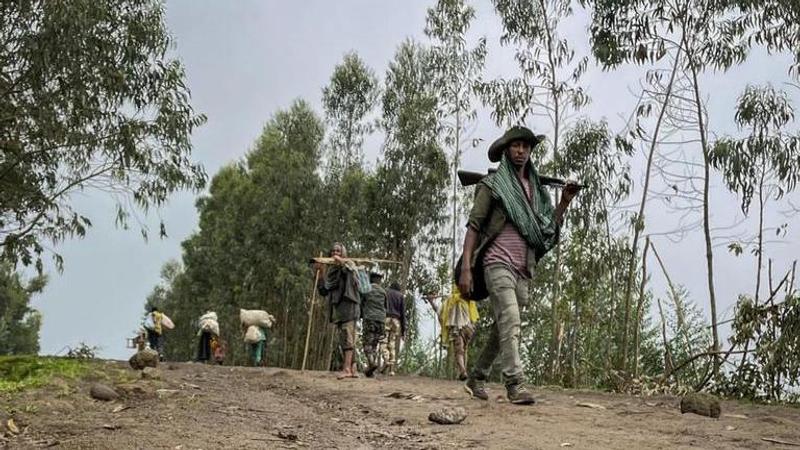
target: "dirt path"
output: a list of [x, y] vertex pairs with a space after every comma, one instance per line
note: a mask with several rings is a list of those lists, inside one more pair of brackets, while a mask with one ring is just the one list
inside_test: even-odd
[[[22, 432], [6, 444], [12, 448], [111, 448], [115, 449], [316, 448], [467, 448], [540, 449], [747, 448], [791, 448], [761, 440], [766, 437], [800, 444], [800, 410], [725, 402], [720, 420], [679, 413], [677, 398], [641, 398], [592, 392], [536, 390], [538, 405], [523, 407], [501, 402], [502, 386], [492, 384], [490, 402], [468, 399], [459, 382], [413, 377], [344, 380], [339, 382], [329, 373], [234, 367], [217, 367], [194, 364], [171, 364], [160, 370], [161, 380], [109, 381], [125, 396], [120, 400], [106, 403], [95, 401], [88, 396], [90, 381], [26, 392], [0, 401], [0, 408], [11, 410]], [[431, 424], [427, 419], [429, 412], [444, 406], [464, 406], [469, 416], [463, 424], [451, 426]], [[593, 407], [580, 407], [577, 403], [591, 403]], [[398, 399], [388, 396], [399, 392]]]

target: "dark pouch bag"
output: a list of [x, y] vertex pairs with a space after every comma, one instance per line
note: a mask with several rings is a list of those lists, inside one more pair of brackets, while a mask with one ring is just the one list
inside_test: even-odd
[[[468, 293], [461, 292], [461, 297], [467, 300], [471, 300], [480, 301], [486, 299], [489, 295], [484, 276], [484, 272], [481, 262], [483, 254], [478, 256], [476, 265], [471, 268], [473, 283], [472, 291]], [[454, 283], [458, 286], [458, 279], [460, 275], [463, 262], [463, 253], [457, 261], [454, 272]]]

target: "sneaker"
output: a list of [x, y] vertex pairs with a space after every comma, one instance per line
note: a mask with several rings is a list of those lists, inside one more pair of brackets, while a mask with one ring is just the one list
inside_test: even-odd
[[471, 396], [481, 400], [488, 400], [489, 396], [485, 388], [485, 384], [483, 380], [479, 380], [475, 378], [468, 378], [468, 379], [464, 386], [465, 389]]
[[507, 385], [507, 395], [510, 403], [518, 405], [527, 405], [534, 404], [536, 401], [532, 394], [525, 388], [523, 384], [520, 383], [518, 384]]

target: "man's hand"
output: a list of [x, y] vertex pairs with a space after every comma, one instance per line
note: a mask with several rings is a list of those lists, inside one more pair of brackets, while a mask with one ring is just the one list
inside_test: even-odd
[[566, 210], [570, 203], [574, 198], [578, 192], [582, 187], [572, 181], [568, 181], [562, 191], [560, 201], [556, 208], [555, 212], [556, 220], [559, 225], [563, 224], [563, 217]]
[[577, 194], [581, 188], [579, 185], [572, 181], [568, 181], [565, 186], [562, 192], [561, 197], [561, 202], [565, 202], [565, 203], [569, 204]]
[[335, 255], [332, 257], [336, 263], [341, 265], [344, 264], [345, 258], [343, 258], [339, 255]]
[[460, 292], [465, 295], [469, 295], [472, 291], [473, 283], [472, 274], [468, 267], [463, 269], [462, 270], [459, 279], [458, 287]]

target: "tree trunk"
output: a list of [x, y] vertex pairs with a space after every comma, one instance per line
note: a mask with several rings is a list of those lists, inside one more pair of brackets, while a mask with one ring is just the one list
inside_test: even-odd
[[650, 246], [650, 239], [648, 235], [646, 238], [642, 259], [642, 279], [640, 285], [639, 299], [637, 307], [637, 314], [636, 327], [634, 331], [635, 350], [634, 361], [634, 377], [638, 378], [640, 370], [639, 357], [640, 359], [640, 338], [643, 307], [645, 297], [648, 274], [647, 269], [647, 257], [648, 249]]
[[666, 333], [666, 324], [662, 306], [659, 298], [657, 298], [657, 302], [660, 316], [661, 324], [662, 336], [662, 340], [664, 348], [664, 371], [665, 375], [672, 373], [674, 366]]
[[[607, 330], [606, 335], [610, 338], [613, 334], [616, 317], [617, 299], [617, 289], [611, 288], [610, 294], [609, 319], [607, 325]], [[603, 346], [605, 352], [604, 359], [604, 369], [607, 373], [611, 365], [612, 344], [611, 339], [607, 344]], [[613, 245], [611, 237], [612, 235], [607, 214], [605, 219], [606, 239], [609, 253], [612, 251]], [[607, 264], [607, 269], [610, 277], [609, 286], [616, 286], [617, 281], [616, 276], [616, 266], [613, 264]], [[602, 198], [603, 208], [608, 211], [604, 198]], [[609, 258], [605, 261], [608, 263]]]
[[[719, 342], [716, 301], [713, 272], [713, 252], [710, 228], [709, 203], [710, 179], [710, 151], [707, 138], [704, 116], [701, 105], [697, 72], [696, 68], [692, 65], [692, 69], [694, 96], [702, 147], [704, 163], [703, 198], [703, 224], [706, 254], [707, 280], [712, 326], [713, 348], [715, 352], [719, 352]], [[714, 358], [714, 373], [716, 377], [719, 373], [720, 361], [716, 355]]]
[[555, 382], [559, 377], [562, 342], [562, 329], [559, 311], [560, 285], [560, 266], [562, 253], [560, 244], [556, 244], [556, 257], [553, 278], [553, 296], [551, 300], [551, 309], [552, 335], [550, 353], [551, 364], [550, 371], [550, 379]]
[[654, 156], [663, 119], [671, 99], [674, 82], [678, 69], [681, 56], [681, 47], [679, 46], [672, 69], [670, 77], [653, 134], [648, 153], [642, 196], [638, 213], [635, 220], [631, 254], [629, 258], [624, 299], [624, 315], [622, 327], [621, 345], [622, 349], [621, 358], [617, 367], [624, 370], [627, 366], [628, 352], [628, 336], [630, 316], [630, 307], [633, 281], [635, 277], [635, 263], [637, 259], [639, 237], [645, 225], [644, 214], [649, 188], [651, 169]]

